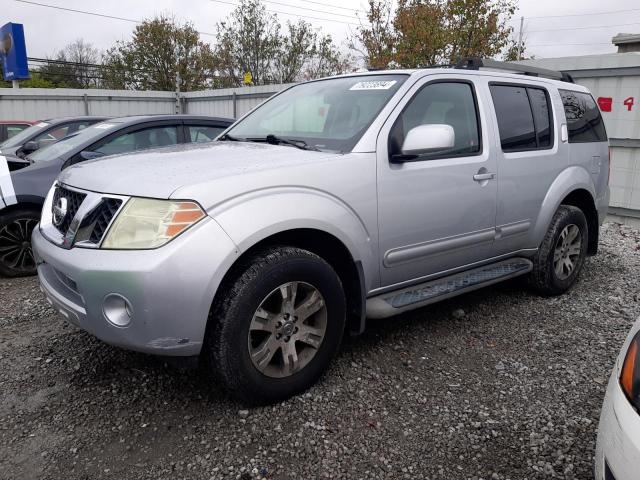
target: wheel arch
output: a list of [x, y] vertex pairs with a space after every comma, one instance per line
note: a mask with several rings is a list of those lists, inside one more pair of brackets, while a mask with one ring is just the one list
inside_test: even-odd
[[562, 171], [550, 186], [544, 199], [534, 228], [532, 240], [533, 246], [538, 246], [542, 241], [557, 209], [562, 205], [570, 205], [581, 209], [585, 215], [589, 231], [588, 246], [588, 253], [592, 255], [597, 252], [599, 229], [598, 213], [595, 204], [595, 187], [590, 174], [584, 168], [573, 166]]
[[34, 211], [41, 212], [43, 204], [42, 202], [38, 202], [32, 199], [26, 201], [22, 201], [19, 203], [12, 204], [1, 209], [0, 212], [0, 216], [17, 211], [24, 210], [29, 210]]
[[269, 247], [280, 246], [286, 246], [295, 247], [307, 250], [319, 256], [329, 263], [339, 276], [344, 288], [347, 305], [347, 327], [351, 334], [361, 334], [365, 326], [365, 312], [366, 292], [363, 267], [361, 261], [355, 259], [345, 244], [336, 236], [323, 230], [312, 228], [295, 228], [278, 232], [266, 236], [247, 248], [243, 248], [241, 254], [235, 260], [223, 277], [213, 301], [215, 303], [244, 266], [243, 262], [254, 254]]
[[560, 203], [562, 205], [574, 206], [580, 209], [586, 217], [588, 229], [588, 241], [587, 254], [594, 255], [598, 252], [599, 231], [599, 225], [598, 214], [593, 197], [587, 190], [580, 188], [573, 191], [564, 197]]

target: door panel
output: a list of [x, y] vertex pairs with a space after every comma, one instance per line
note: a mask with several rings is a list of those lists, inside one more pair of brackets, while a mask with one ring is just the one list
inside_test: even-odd
[[[483, 260], [490, 256], [495, 233], [496, 197], [495, 160], [490, 154], [489, 142], [492, 126], [487, 125], [485, 108], [486, 96], [469, 82], [454, 79], [429, 76], [430, 81], [419, 81], [398, 105], [381, 131], [377, 146], [378, 168], [379, 239], [382, 287], [409, 281]], [[400, 148], [408, 130], [419, 124], [444, 124], [452, 126], [456, 135], [454, 149], [438, 154], [426, 154], [406, 163], [392, 163], [392, 154]], [[443, 83], [457, 85], [451, 88], [435, 87]], [[481, 128], [469, 121], [478, 116]], [[401, 133], [398, 132], [398, 124], [402, 124]]]
[[498, 127], [499, 137], [496, 147], [498, 159], [498, 193], [496, 227], [496, 238], [493, 254], [497, 256], [523, 249], [538, 247], [529, 243], [531, 230], [535, 225], [542, 203], [551, 184], [560, 172], [567, 164], [567, 154], [565, 146], [560, 142], [560, 131], [558, 117], [558, 103], [560, 99], [558, 94], [534, 84], [493, 83], [489, 86], [492, 99], [493, 118]]

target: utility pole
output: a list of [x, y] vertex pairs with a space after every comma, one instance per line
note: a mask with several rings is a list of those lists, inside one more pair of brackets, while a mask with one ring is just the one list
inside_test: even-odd
[[180, 75], [177, 71], [175, 79], [175, 97], [176, 95], [175, 104], [175, 112], [176, 114], [180, 114], [182, 109], [181, 108], [180, 84]]
[[520, 21], [520, 26], [518, 44], [517, 56], [517, 60], [521, 60], [523, 41], [523, 30], [524, 18], [525, 17], [521, 16]]

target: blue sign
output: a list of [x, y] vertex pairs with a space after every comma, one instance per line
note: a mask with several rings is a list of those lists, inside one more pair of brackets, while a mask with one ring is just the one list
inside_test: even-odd
[[2, 62], [3, 76], [5, 81], [29, 79], [28, 67], [23, 25], [14, 23], [8, 23], [0, 28], [0, 58]]

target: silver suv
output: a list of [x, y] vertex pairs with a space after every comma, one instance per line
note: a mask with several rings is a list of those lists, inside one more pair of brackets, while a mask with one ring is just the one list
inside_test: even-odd
[[609, 153], [603, 121], [590, 92], [556, 72], [538, 70], [517, 74], [485, 69], [487, 63], [472, 61], [458, 68], [368, 72], [302, 83], [283, 91], [245, 116], [208, 146], [181, 146], [81, 163], [62, 172], [45, 201], [40, 227], [32, 235], [42, 289], [55, 308], [69, 321], [110, 344], [149, 353], [173, 356], [201, 356], [209, 361], [222, 384], [244, 403], [276, 402], [306, 389], [318, 379], [338, 350], [344, 332], [362, 333], [366, 318], [388, 317], [516, 276], [528, 275], [531, 285], [544, 296], [565, 293], [575, 282], [587, 256], [597, 252], [599, 228], [608, 206]]

